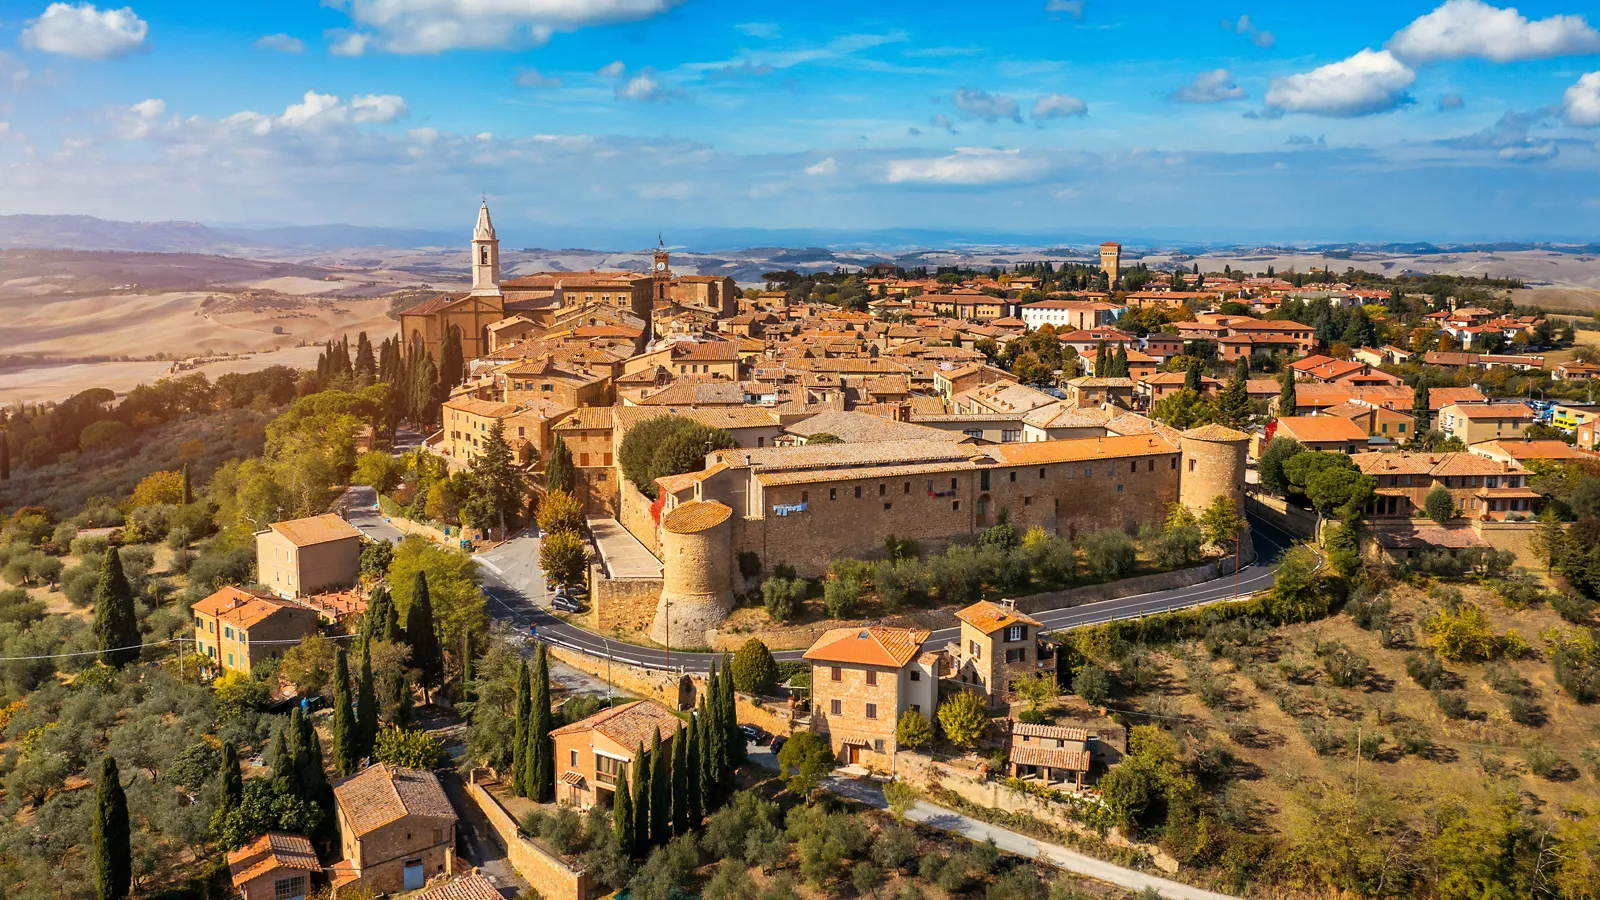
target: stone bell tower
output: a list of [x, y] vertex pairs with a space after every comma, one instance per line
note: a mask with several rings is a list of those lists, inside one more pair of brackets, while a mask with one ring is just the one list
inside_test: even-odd
[[471, 245], [472, 259], [472, 294], [478, 296], [500, 296], [499, 244], [485, 199], [480, 207]]

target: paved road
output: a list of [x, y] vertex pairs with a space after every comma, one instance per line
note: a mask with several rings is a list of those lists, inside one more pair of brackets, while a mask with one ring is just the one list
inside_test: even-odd
[[503, 897], [514, 898], [522, 895], [530, 888], [509, 862], [504, 851], [497, 843], [487, 820], [480, 809], [467, 795], [459, 773], [446, 769], [439, 772], [440, 780], [448, 798], [456, 811], [459, 822], [458, 830], [464, 841], [468, 862], [479, 869], [495, 886]]
[[339, 503], [346, 519], [373, 540], [399, 543], [405, 535], [386, 520], [378, 508], [377, 495], [373, 488], [365, 486], [351, 486], [346, 489]]
[[534, 529], [524, 529], [493, 549], [474, 555], [483, 577], [483, 587], [489, 598], [488, 611], [492, 618], [508, 620], [524, 631], [533, 621], [536, 610], [549, 608], [550, 600], [543, 573], [538, 564], [539, 540]]
[[[1257, 562], [1239, 570], [1237, 583], [1232, 575], [1186, 587], [1101, 601], [1070, 608], [1032, 614], [1050, 630], [1100, 623], [1195, 606], [1268, 588], [1274, 583], [1276, 560], [1293, 542], [1293, 537], [1263, 520], [1251, 518], [1252, 535], [1258, 554]], [[520, 596], [508, 581], [526, 581], [526, 577], [488, 579], [495, 572], [486, 572], [486, 589], [491, 597], [490, 612], [497, 617], [513, 619], [521, 629], [535, 624], [539, 640], [640, 667], [706, 672], [719, 655], [669, 651], [618, 642], [563, 622], [548, 611], [548, 602], [543, 600], [543, 579], [536, 576], [537, 597]], [[957, 638], [960, 630], [955, 627], [934, 631], [923, 645], [932, 651]], [[777, 660], [798, 660], [804, 651], [794, 650], [773, 653]], [[537, 572], [537, 546], [523, 562]], [[502, 552], [515, 541], [496, 549]]]
[[[1029, 858], [1040, 859], [1061, 869], [1134, 891], [1150, 888], [1162, 896], [1174, 900], [1238, 900], [1232, 896], [1209, 891], [1136, 870], [1125, 868], [1061, 846], [1042, 842], [1028, 836], [981, 821], [924, 801], [917, 801], [906, 813], [906, 819], [977, 842], [992, 840], [1003, 851]], [[876, 809], [887, 809], [888, 805], [878, 781], [830, 775], [820, 783], [824, 789]], [[747, 744], [747, 758], [753, 763], [775, 771], [780, 767], [769, 747]]]

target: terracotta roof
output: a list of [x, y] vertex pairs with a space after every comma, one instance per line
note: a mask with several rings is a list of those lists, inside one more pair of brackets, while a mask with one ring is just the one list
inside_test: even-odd
[[927, 630], [874, 626], [831, 629], [818, 638], [802, 657], [815, 662], [831, 662], [900, 668], [915, 658], [930, 634]]
[[980, 601], [955, 613], [958, 619], [977, 628], [987, 635], [1012, 624], [1028, 624], [1042, 628], [1042, 623], [1010, 607], [1004, 606], [988, 601]]
[[637, 404], [644, 406], [740, 405], [744, 403], [746, 395], [742, 383], [731, 381], [688, 381], [680, 379], [659, 391], [639, 400]]
[[583, 407], [576, 409], [553, 425], [554, 429], [588, 430], [599, 429], [610, 429], [613, 425], [613, 407], [606, 406], [602, 407]]
[[[1152, 373], [1137, 380], [1141, 383], [1152, 385], [1183, 384], [1187, 381], [1187, 373], [1177, 372], [1168, 372], [1166, 373]], [[1219, 379], [1201, 375], [1202, 387], [1206, 384], [1218, 385], [1222, 383]]]
[[443, 408], [449, 410], [456, 410], [474, 415], [492, 418], [503, 418], [517, 411], [517, 406], [513, 404], [486, 400], [471, 396], [463, 395], [448, 399], [443, 403]]
[[1102, 428], [1121, 413], [1121, 409], [1094, 407], [1078, 408], [1059, 403], [1030, 411], [1022, 417], [1022, 421], [1037, 428], [1046, 429], [1075, 428]]
[[1499, 440], [1477, 444], [1472, 449], [1482, 455], [1501, 454], [1517, 460], [1528, 459], [1595, 459], [1594, 455], [1574, 447], [1559, 439], [1540, 439], [1536, 440]]
[[225, 587], [194, 604], [192, 608], [195, 612], [216, 616], [221, 620], [244, 629], [252, 628], [258, 623], [287, 610], [313, 612], [315, 611], [299, 603], [281, 599], [270, 594], [253, 592], [231, 587]]
[[1185, 438], [1209, 442], [1235, 442], [1248, 441], [1250, 436], [1242, 432], [1220, 424], [1213, 423], [1184, 431], [1181, 436]]
[[1428, 550], [1437, 548], [1460, 549], [1489, 545], [1467, 528], [1448, 529], [1430, 526], [1413, 528], [1408, 531], [1376, 531], [1375, 537], [1380, 546], [1389, 549], [1413, 549]]
[[1375, 475], [1425, 474], [1442, 477], [1450, 476], [1530, 474], [1519, 465], [1468, 452], [1426, 453], [1398, 452], [1366, 452], [1352, 455], [1352, 462], [1366, 474]]
[[1130, 457], [1174, 453], [1177, 449], [1162, 438], [1152, 435], [1093, 437], [1063, 440], [1019, 443], [1007, 443], [981, 448], [984, 452], [1004, 465], [1036, 465], [1061, 462]]
[[472, 874], [425, 888], [409, 895], [407, 900], [503, 900], [502, 896], [490, 881], [481, 874]]
[[738, 360], [739, 346], [732, 341], [706, 341], [704, 342], [681, 342], [673, 345], [672, 356], [673, 360], [728, 361]]
[[1351, 420], [1335, 416], [1301, 416], [1297, 417], [1280, 417], [1277, 421], [1277, 434], [1291, 437], [1303, 443], [1321, 443], [1339, 441], [1356, 441], [1364, 443], [1368, 436], [1365, 430], [1354, 424]]
[[296, 546], [300, 547], [349, 538], [358, 538], [362, 535], [361, 531], [335, 514], [330, 513], [306, 518], [275, 523], [269, 526], [271, 530], [283, 536]]
[[723, 523], [731, 516], [731, 508], [717, 501], [692, 501], [679, 505], [662, 519], [661, 527], [667, 531], [677, 534], [691, 534], [705, 531]]
[[1037, 737], [1041, 738], [1080, 742], [1088, 740], [1088, 732], [1086, 728], [1079, 726], [1061, 726], [1015, 722], [1011, 728], [1011, 735], [1016, 736]]
[[1531, 419], [1535, 417], [1531, 408], [1520, 402], [1513, 403], [1452, 403], [1455, 413], [1470, 419]]
[[1012, 764], [1040, 766], [1082, 772], [1086, 772], [1090, 770], [1091, 754], [1087, 751], [1081, 751], [1062, 749], [1052, 749], [1027, 745], [1013, 745], [1008, 753]]
[[333, 787], [336, 801], [357, 837], [408, 816], [435, 819], [455, 820], [456, 814], [433, 772], [377, 764], [338, 782]]
[[236, 887], [278, 868], [291, 868], [314, 872], [320, 871], [320, 863], [313, 847], [307, 838], [300, 835], [281, 832], [268, 832], [242, 847], [226, 854], [232, 884]]
[[552, 735], [575, 733], [593, 730], [625, 748], [649, 745], [658, 728], [664, 741], [675, 734], [684, 723], [663, 704], [655, 700], [645, 699], [603, 710], [587, 718], [551, 731]]
[[832, 411], [817, 414], [788, 425], [784, 430], [791, 434], [808, 436], [819, 433], [832, 434], [846, 443], [910, 440], [927, 440], [957, 443], [967, 440], [965, 435], [905, 422], [895, 422], [879, 416], [853, 411]]

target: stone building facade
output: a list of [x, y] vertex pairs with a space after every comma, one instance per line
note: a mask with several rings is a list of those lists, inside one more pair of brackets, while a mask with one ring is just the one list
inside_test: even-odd
[[377, 894], [416, 890], [434, 876], [454, 874], [456, 813], [433, 772], [381, 765], [370, 767], [333, 785], [343, 858], [332, 870], [335, 890], [356, 882]]
[[730, 508], [717, 501], [690, 501], [679, 505], [663, 517], [661, 528], [661, 553], [664, 563], [664, 584], [657, 612], [651, 628], [651, 640], [668, 647], [701, 647], [707, 644], [707, 632], [716, 627], [727, 617], [733, 606], [732, 590]]
[[321, 618], [315, 608], [279, 598], [268, 593], [229, 586], [222, 588], [194, 604], [191, 609], [194, 622], [196, 651], [207, 658], [217, 670], [250, 673], [254, 665], [280, 656], [302, 638], [319, 632]]
[[258, 580], [280, 596], [288, 598], [353, 587], [358, 581], [362, 532], [333, 513], [276, 523], [255, 535], [256, 540]]
[[953, 678], [962, 685], [980, 693], [992, 708], [1003, 705], [1012, 692], [1014, 682], [1041, 672], [1055, 673], [1057, 643], [1043, 634], [1043, 624], [1016, 609], [1013, 604], [982, 601], [958, 611], [959, 635], [956, 643], [946, 649], [954, 666]]
[[831, 629], [819, 638], [803, 656], [812, 666], [811, 729], [827, 738], [837, 760], [844, 765], [858, 764], [891, 772], [897, 750], [896, 729], [900, 716], [909, 709], [931, 719], [937, 710], [941, 655], [923, 650], [929, 631], [878, 626]]

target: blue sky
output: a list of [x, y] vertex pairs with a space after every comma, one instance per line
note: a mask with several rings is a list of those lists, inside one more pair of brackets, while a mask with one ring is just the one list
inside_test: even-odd
[[547, 245], [565, 234], [626, 243], [657, 231], [766, 230], [855, 233], [904, 228], [957, 235], [1140, 236], [1188, 240], [1593, 239], [1600, 216], [1600, 13], [1558, 1], [1499, 6], [1484, 2], [1295, 4], [1038, 0], [973, 3], [761, 3], [708, 0], [292, 0], [237, 4], [134, 0], [130, 7], [0, 0], [0, 213], [82, 213], [121, 219], [469, 228], [478, 193], [488, 194], [498, 222]]

